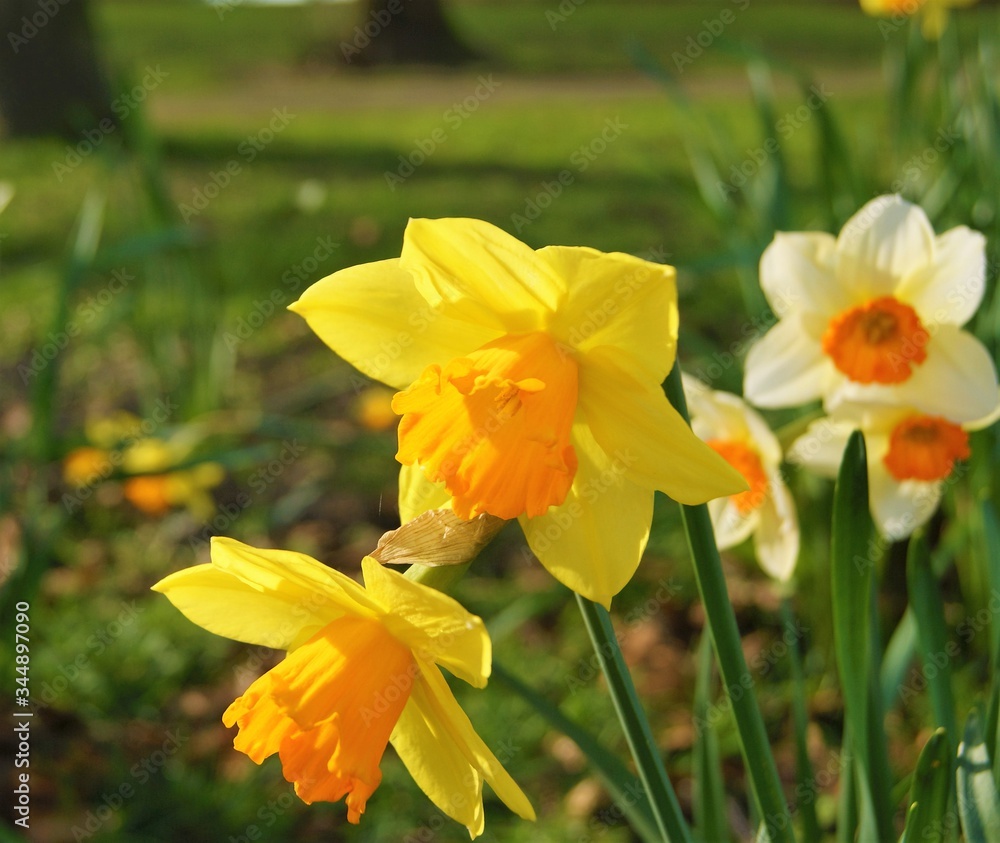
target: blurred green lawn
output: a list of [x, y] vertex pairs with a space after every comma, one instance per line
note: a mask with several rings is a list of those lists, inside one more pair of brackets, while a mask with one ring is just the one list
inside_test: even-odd
[[[709, 363], [746, 322], [732, 256], [698, 194], [686, 157], [687, 117], [663, 86], [634, 67], [638, 45], [674, 72], [676, 55], [726, 11], [734, 13], [724, 35], [676, 77], [696, 103], [750, 158], [761, 136], [737, 42], [747, 41], [781, 61], [808, 67], [840, 113], [851, 116], [851, 144], [868, 155], [879, 151], [878, 60], [883, 41], [876, 24], [850, 3], [582, 3], [553, 26], [557, 2], [455, 2], [456, 27], [491, 59], [470, 70], [355, 70], [335, 61], [356, 20], [353, 6], [237, 7], [223, 14], [194, 2], [97, 2], [99, 30], [123, 96], [146, 77], [158, 79], [125, 124], [148, 144], [145, 156], [123, 157], [111, 135], [76, 167], [66, 141], [4, 141], [0, 173], [18, 192], [0, 220], [0, 358], [5, 458], [29, 435], [35, 397], [17, 372], [50, 332], [75, 223], [89, 191], [108, 196], [102, 244], [135, 278], [60, 355], [55, 410], [57, 451], [46, 465], [5, 464], [5, 503], [23, 505], [35, 473], [49, 493], [31, 502], [54, 564], [33, 607], [32, 693], [45, 702], [32, 735], [33, 841], [464, 840], [467, 832], [439, 816], [393, 758], [358, 830], [345, 826], [343, 805], [306, 807], [291, 797], [274, 759], [259, 769], [232, 749], [220, 713], [253, 676], [278, 657], [205, 634], [146, 589], [163, 574], [207, 558], [205, 545], [189, 542], [206, 528], [181, 511], [158, 521], [141, 516], [108, 492], [62, 517], [58, 458], [83, 441], [83, 420], [125, 406], [141, 414], [161, 395], [178, 398], [180, 415], [224, 411], [213, 453], [230, 471], [216, 497], [223, 515], [247, 488], [247, 477], [290, 438], [303, 442], [306, 455], [276, 476], [245, 510], [209, 529], [259, 544], [304, 550], [349, 570], [395, 520], [394, 434], [362, 430], [351, 415], [357, 379], [291, 315], [280, 311], [305, 285], [343, 266], [396, 256], [407, 217], [474, 216], [495, 223], [534, 245], [578, 244], [642, 254], [657, 250], [681, 268], [682, 358], [693, 369]], [[589, 646], [569, 596], [522, 553], [520, 535], [512, 528], [483, 557], [458, 590], [462, 602], [491, 622], [496, 656], [621, 752], [625, 746], [591, 665]], [[671, 507], [661, 500], [647, 561], [615, 605], [640, 688], [687, 806], [693, 653], [701, 622], [686, 554]], [[490, 797], [485, 841], [631, 840], [627, 827], [601, 814], [610, 804], [576, 752], [510, 692], [492, 686], [485, 694], [457, 691], [488, 744], [506, 748], [509, 769], [531, 795], [541, 816], [536, 826], [517, 821]], [[734, 600], [752, 654], [781, 636], [775, 598], [743, 553], [728, 556]], [[186, 244], [149, 257], [114, 250], [165, 230], [143, 181], [151, 173], [167, 186], [166, 206]], [[758, 687], [781, 763], [788, 763], [786, 666], [780, 663]], [[807, 127], [787, 140], [794, 191], [808, 209], [815, 186], [813, 134]], [[721, 723], [734, 818], [744, 814], [742, 777], [732, 732]], [[68, 304], [71, 315], [108, 284], [105, 270], [88, 273]], [[807, 634], [818, 662], [807, 665], [815, 689], [823, 683], [826, 632], [821, 621]], [[812, 718], [838, 735], [837, 701], [819, 692]], [[178, 209], [224, 178], [217, 197], [185, 222]], [[778, 76], [778, 116], [803, 104], [792, 83]], [[404, 158], [434, 148], [402, 183], [387, 183]], [[825, 545], [826, 523], [809, 524], [803, 558]], [[899, 722], [901, 758], [911, 753], [912, 726]], [[264, 314], [263, 327], [231, 341], [253, 314]], [[738, 366], [715, 384], [739, 391]], [[276, 109], [288, 124], [264, 142]], [[648, 610], [645, 601], [665, 583], [669, 596]], [[338, 247], [318, 259], [324, 238]]]

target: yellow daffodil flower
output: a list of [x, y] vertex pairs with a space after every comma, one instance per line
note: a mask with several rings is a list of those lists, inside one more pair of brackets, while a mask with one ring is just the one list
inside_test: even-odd
[[582, 595], [606, 605], [634, 574], [648, 537], [655, 489], [689, 505], [744, 489], [738, 473], [696, 438], [665, 397], [660, 386], [674, 362], [678, 320], [674, 268], [619, 253], [603, 253], [586, 247], [547, 247], [536, 251], [492, 225], [472, 219], [414, 220], [406, 228], [401, 257], [344, 269], [310, 287], [292, 307], [329, 346], [365, 374], [401, 390], [393, 401], [400, 415], [398, 459], [402, 462], [401, 491], [441, 483], [444, 496], [425, 489], [400, 497], [403, 522], [444, 499], [465, 520], [485, 512], [504, 519], [518, 518], [533, 552], [556, 578]]
[[869, 202], [847, 222], [837, 239], [826, 233], [779, 233], [765, 251], [760, 263], [760, 284], [779, 321], [749, 352], [745, 365], [744, 397], [760, 407], [792, 406], [822, 397], [828, 412], [844, 401], [905, 407], [965, 423], [989, 415], [997, 405], [997, 370], [984, 344], [961, 328], [974, 314], [985, 291], [985, 244], [983, 236], [961, 225], [937, 237], [922, 209], [896, 196], [881, 196]]
[[535, 819], [530, 802], [472, 728], [437, 665], [476, 687], [484, 687], [491, 669], [491, 643], [483, 623], [448, 596], [414, 582], [366, 557], [362, 563], [365, 586], [301, 553], [256, 549], [231, 539], [212, 538], [212, 563], [176, 572], [152, 587], [165, 595], [189, 619], [213, 633], [247, 643], [288, 650], [287, 658], [254, 682], [223, 714], [223, 723], [240, 727], [233, 745], [258, 764], [277, 752], [285, 775], [304, 802], [346, 800], [349, 822], [358, 823], [368, 800], [381, 781], [380, 760], [390, 741], [413, 778], [441, 811], [466, 826], [474, 839], [484, 828], [482, 789], [484, 780], [519, 817]]
[[780, 471], [782, 456], [780, 444], [763, 418], [736, 395], [711, 389], [695, 378], [684, 375], [684, 386], [694, 432], [742, 474], [749, 486], [749, 490], [729, 497], [712, 500], [708, 505], [719, 549], [736, 546], [752, 535], [757, 559], [766, 573], [780, 581], [791, 579], [798, 556], [800, 535], [795, 505]]
[[873, 520], [882, 535], [892, 540], [903, 539], [929, 520], [939, 504], [945, 486], [960, 476], [955, 470], [956, 463], [970, 457], [968, 432], [991, 425], [1000, 414], [996, 411], [988, 417], [962, 424], [912, 408], [869, 406], [844, 404], [833, 415], [812, 422], [806, 432], [795, 441], [788, 452], [788, 460], [804, 465], [822, 475], [833, 477], [837, 475], [844, 450], [852, 432], [859, 428], [865, 436], [868, 470], [870, 508]]
[[897, 18], [917, 15], [920, 19], [922, 34], [929, 40], [938, 40], [944, 31], [950, 8], [965, 8], [975, 4], [978, 0], [859, 0], [863, 11], [871, 16]]

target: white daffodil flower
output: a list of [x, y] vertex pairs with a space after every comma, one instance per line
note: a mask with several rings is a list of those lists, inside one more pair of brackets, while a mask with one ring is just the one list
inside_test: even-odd
[[740, 544], [752, 535], [757, 559], [766, 573], [780, 581], [789, 581], [795, 567], [799, 550], [800, 536], [795, 505], [780, 472], [782, 452], [778, 441], [762, 417], [736, 395], [711, 389], [695, 378], [685, 375], [683, 380], [694, 432], [741, 473], [749, 485], [749, 490], [738, 494], [712, 500], [708, 504], [718, 546], [723, 549]]
[[818, 232], [778, 233], [761, 258], [760, 284], [779, 321], [750, 351], [746, 360], [745, 397], [761, 407], [793, 406], [821, 398], [828, 413], [844, 401], [907, 408], [962, 423], [989, 416], [997, 407], [997, 368], [983, 343], [961, 328], [976, 312], [985, 290], [985, 241], [983, 236], [961, 225], [937, 237], [922, 209], [892, 194], [871, 200], [847, 222], [838, 237]]
[[868, 470], [870, 511], [880, 534], [892, 540], [901, 540], [928, 521], [938, 506], [945, 487], [962, 475], [956, 464], [970, 456], [968, 432], [991, 425], [1000, 414], [996, 409], [990, 416], [962, 424], [912, 408], [843, 404], [833, 415], [814, 421], [789, 449], [788, 459], [829, 477], [836, 476], [847, 441], [854, 430], [860, 429], [865, 436]]

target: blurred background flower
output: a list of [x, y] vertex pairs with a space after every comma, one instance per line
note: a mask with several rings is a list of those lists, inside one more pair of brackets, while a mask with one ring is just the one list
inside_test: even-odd
[[198, 522], [209, 520], [216, 511], [210, 492], [225, 480], [224, 468], [216, 462], [200, 462], [193, 457], [198, 444], [197, 425], [176, 431], [167, 439], [143, 435], [144, 426], [154, 427], [127, 411], [119, 411], [86, 424], [87, 439], [94, 444], [75, 448], [63, 460], [63, 478], [79, 494], [85, 491], [89, 494], [100, 483], [110, 480], [121, 482], [124, 498], [148, 516], [162, 516], [175, 507], [185, 506]]

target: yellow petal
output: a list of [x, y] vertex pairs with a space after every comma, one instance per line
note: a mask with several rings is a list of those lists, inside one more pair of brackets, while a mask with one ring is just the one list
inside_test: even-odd
[[436, 590], [408, 579], [397, 572], [384, 567], [372, 557], [366, 557], [362, 563], [367, 592], [386, 609], [381, 621], [394, 637], [407, 645], [417, 656], [444, 666], [456, 676], [477, 687], [484, 687], [491, 670], [492, 655], [490, 638], [481, 619], [465, 610], [456, 600]]
[[369, 596], [363, 587], [348, 576], [326, 566], [304, 554], [282, 550], [258, 549], [229, 538], [213, 537], [211, 544], [213, 565], [260, 592], [278, 595], [291, 603], [293, 614], [310, 613], [330, 619], [345, 613], [365, 618], [374, 618], [381, 614], [381, 606]]
[[565, 294], [565, 282], [526, 245], [497, 227], [479, 220], [454, 218], [437, 220], [411, 219], [405, 231], [400, 266], [412, 274], [418, 289], [433, 307], [447, 303], [454, 312], [482, 325], [509, 333], [541, 330], [549, 314], [557, 308]]
[[399, 511], [401, 523], [407, 523], [426, 511], [448, 507], [451, 502], [451, 496], [442, 484], [429, 482], [423, 469], [417, 465], [403, 465], [400, 470], [399, 479]]
[[574, 426], [572, 439], [579, 461], [576, 479], [565, 502], [539, 517], [519, 519], [530, 548], [547, 570], [557, 579], [572, 590], [606, 607], [610, 606], [611, 599], [629, 580], [635, 571], [647, 541], [652, 517], [654, 495], [651, 489], [632, 482], [627, 475], [630, 462], [634, 460], [633, 452], [623, 452], [609, 457], [597, 444], [586, 426], [579, 423]]
[[[459, 705], [439, 669], [419, 659], [420, 677], [414, 682], [411, 698], [421, 708], [424, 719], [437, 735], [454, 743], [470, 764], [493, 789], [499, 798], [521, 818], [535, 820], [535, 814], [529, 800], [475, 731], [466, 714]], [[451, 785], [452, 801], [457, 802], [460, 795], [471, 801], [481, 801], [481, 793], [472, 780]], [[437, 774], [447, 774], [445, 769], [434, 769]]]
[[678, 326], [676, 272], [672, 266], [659, 264], [621, 253], [603, 253], [591, 247], [559, 247], [540, 248], [538, 255], [561, 277], [567, 279], [568, 293], [566, 300], [552, 319], [550, 330], [558, 340], [582, 351], [602, 346], [616, 349], [621, 364], [634, 372], [639, 381], [660, 384], [673, 366]]
[[389, 740], [412, 778], [433, 803], [447, 816], [467, 827], [473, 839], [484, 831], [485, 820], [482, 799], [482, 776], [450, 736], [436, 724], [426, 702], [418, 703], [420, 692], [418, 688], [411, 696], [399, 719]]
[[595, 349], [580, 364], [580, 403], [584, 418], [598, 443], [607, 454], [615, 455], [627, 462], [627, 477], [637, 484], [662, 491], [683, 504], [699, 504], [713, 498], [742, 492], [748, 488], [741, 475], [697, 437], [669, 402], [659, 387], [645, 388]]
[[210, 564], [205, 564], [175, 572], [152, 586], [152, 590], [162, 593], [192, 622], [215, 634], [238, 641], [278, 649], [290, 649], [293, 643], [300, 643], [338, 616], [325, 607], [312, 611], [302, 599], [309, 596], [307, 592], [296, 595], [290, 588], [277, 591], [263, 591]]
[[417, 379], [425, 367], [433, 363], [445, 363], [495, 339], [499, 332], [474, 323], [457, 320], [431, 307], [418, 291], [410, 274], [400, 268], [400, 260], [392, 259], [347, 268], [328, 276], [309, 287], [289, 309], [301, 315], [324, 343], [367, 376], [402, 389]]

